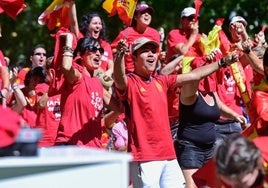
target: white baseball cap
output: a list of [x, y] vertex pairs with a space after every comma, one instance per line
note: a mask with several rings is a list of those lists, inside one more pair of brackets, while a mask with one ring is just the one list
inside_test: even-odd
[[229, 25], [230, 25], [236, 22], [240, 22], [245, 26], [247, 26], [247, 21], [241, 16], [235, 16], [231, 18]]
[[186, 7], [188, 8], [184, 8], [181, 13], [181, 18], [184, 17], [188, 17], [192, 15], [195, 15], [196, 13], [196, 9], [191, 7]]

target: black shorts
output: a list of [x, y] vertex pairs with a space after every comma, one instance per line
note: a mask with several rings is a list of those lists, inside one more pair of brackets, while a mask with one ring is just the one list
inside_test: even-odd
[[186, 169], [201, 168], [207, 161], [213, 157], [214, 151], [214, 144], [202, 145], [197, 145], [194, 143], [190, 141], [182, 140], [178, 140], [175, 146], [177, 157], [179, 164], [182, 169]]

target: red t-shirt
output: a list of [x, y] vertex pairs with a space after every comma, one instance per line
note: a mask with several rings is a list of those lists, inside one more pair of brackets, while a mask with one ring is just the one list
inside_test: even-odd
[[102, 62], [100, 66], [105, 72], [108, 68], [108, 61], [111, 60], [113, 61], [113, 56], [111, 48], [111, 46], [108, 42], [104, 40], [100, 40], [101, 45], [104, 50], [104, 55], [103, 53], [101, 60]]
[[0, 121], [0, 148], [8, 146], [14, 143], [15, 140], [18, 134], [19, 134], [21, 122], [21, 117], [14, 111], [8, 107], [4, 108], [1, 104], [0, 109], [0, 114], [1, 112]]
[[[37, 118], [36, 109], [37, 111], [36, 106], [37, 95], [35, 94], [31, 96], [30, 97], [27, 91], [25, 91], [25, 88], [22, 88], [21, 90], [25, 97], [27, 102], [27, 104], [22, 110], [21, 114], [20, 114], [23, 119], [27, 124], [30, 128], [34, 128], [36, 125], [36, 116]], [[13, 101], [16, 100], [13, 92], [12, 94], [8, 100], [8, 104], [11, 105], [12, 105]]]
[[152, 77], [152, 81], [146, 81], [134, 74], [127, 75], [128, 85], [125, 94], [120, 97], [126, 98], [131, 108], [130, 122], [128, 125], [129, 136], [128, 149], [133, 155], [134, 161], [143, 161], [166, 160], [175, 159], [176, 157], [170, 130], [168, 115], [167, 96], [167, 92], [169, 88], [174, 88], [177, 76], [175, 75], [161, 76]]
[[[233, 75], [232, 72], [231, 67], [227, 66], [229, 67], [223, 68], [221, 69], [216, 72], [217, 78], [217, 92], [221, 101], [233, 110], [239, 114], [242, 115], [242, 108], [243, 104], [241, 104], [241, 95]], [[247, 75], [246, 75], [244, 71], [240, 71], [240, 72], [244, 79], [243, 79], [246, 85], [246, 86], [249, 90], [249, 94], [251, 93], [250, 86], [250, 79], [245, 79]]]
[[[165, 58], [169, 61], [173, 55], [177, 54], [173, 49], [173, 47], [180, 43], [186, 43], [188, 40], [186, 33], [179, 29], [173, 29], [168, 33], [167, 42], [167, 58]], [[169, 113], [170, 121], [174, 121], [178, 120], [179, 116], [179, 109], [178, 111], [179, 105], [178, 94], [175, 94], [174, 91], [173, 91], [168, 94]], [[187, 56], [199, 56], [203, 53], [200, 50], [199, 46], [199, 42], [200, 34], [198, 34], [197, 40], [191, 48], [189, 48], [189, 50], [186, 55]]]
[[101, 83], [98, 78], [90, 77], [83, 72], [83, 68], [76, 64], [73, 64], [73, 67], [79, 70], [82, 74], [82, 78], [73, 84], [69, 84], [68, 82], [64, 82], [64, 88], [62, 92], [61, 99], [61, 109], [62, 115], [57, 136], [56, 141], [58, 143], [66, 142], [73, 145], [81, 145], [101, 148], [101, 114], [103, 107], [103, 88]]
[[179, 118], [179, 90], [181, 89], [177, 88], [173, 88], [175, 89], [170, 89], [167, 95], [168, 97], [168, 111], [170, 123], [171, 123], [178, 120]]
[[[115, 49], [117, 46], [118, 42], [122, 39], [126, 39], [129, 46], [130, 52], [131, 52], [131, 46], [133, 42], [137, 39], [141, 37], [145, 37], [157, 42], [160, 43], [160, 36], [157, 30], [148, 26], [144, 32], [142, 33], [137, 32], [133, 27], [128, 27], [120, 32], [113, 42], [111, 44], [112, 49]], [[133, 72], [134, 70], [134, 63], [131, 54], [132, 53], [130, 53], [125, 56], [125, 68], [127, 72]]]
[[264, 78], [264, 75], [263, 75], [259, 73], [254, 70], [253, 71], [253, 82], [254, 86], [258, 86]]
[[[167, 42], [167, 60], [169, 61], [172, 56], [176, 54], [177, 54], [172, 48], [178, 44], [181, 43], [187, 43], [188, 39], [185, 32], [183, 30], [179, 29], [173, 29], [168, 33]], [[199, 41], [201, 36], [199, 33], [194, 44], [189, 49], [185, 56], [193, 56], [195, 57], [202, 56], [202, 53], [199, 46]]]
[[[227, 68], [222, 68], [216, 72], [217, 82], [217, 92], [221, 101], [229, 107], [236, 112], [241, 115], [243, 115], [243, 106], [244, 106], [243, 102], [241, 103], [242, 100], [240, 92], [237, 84], [234, 77], [230, 66], [225, 67]], [[241, 62], [238, 62], [239, 70], [242, 80], [246, 86], [250, 98], [252, 92], [251, 90], [251, 86], [253, 78], [253, 72], [252, 67], [248, 64], [244, 69], [242, 66]], [[220, 48], [222, 53], [227, 54], [230, 50], [231, 52], [234, 45], [234, 44], [231, 43], [223, 32], [220, 32], [220, 40], [221, 44]], [[243, 52], [237, 51], [241, 57], [243, 54]], [[224, 119], [223, 117], [220, 118]]]
[[228, 68], [223, 68], [219, 70], [216, 72], [217, 76], [217, 92], [222, 102], [233, 110], [241, 115], [242, 115], [242, 109], [240, 103], [240, 101], [241, 97], [237, 86], [233, 76], [232, 73], [232, 71], [230, 67], [226, 67]]
[[1, 50], [0, 51], [0, 67], [3, 66], [7, 66], [6, 63], [5, 58], [4, 60], [4, 56]]
[[[5, 58], [4, 60], [4, 55], [0, 49], [0, 67], [4, 67], [7, 66], [6, 63]], [[0, 77], [0, 88], [2, 88], [2, 77]]]
[[254, 138], [253, 141], [256, 146], [261, 150], [262, 154], [263, 162], [265, 162], [267, 165], [268, 161], [268, 149], [267, 145], [268, 141], [268, 136], [261, 136]]
[[[38, 108], [37, 111], [36, 128], [38, 128], [42, 129], [42, 138], [39, 142], [39, 146], [43, 147], [52, 146], [55, 144], [55, 141], [59, 124], [61, 116], [60, 105], [60, 95], [55, 95], [53, 96], [48, 98], [47, 105], [43, 108]], [[38, 84], [36, 87], [36, 92], [39, 99], [43, 94], [47, 92], [48, 90], [49, 85], [45, 83], [41, 83], [43, 84]]]

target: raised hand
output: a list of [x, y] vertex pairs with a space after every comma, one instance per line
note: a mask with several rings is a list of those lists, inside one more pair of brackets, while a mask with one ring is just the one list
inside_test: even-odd
[[239, 58], [239, 55], [235, 52], [237, 51], [235, 51], [230, 53], [224, 58], [227, 65], [230, 65], [236, 62], [238, 62]]
[[121, 39], [118, 43], [117, 48], [117, 53], [120, 54], [125, 54], [129, 52], [129, 47], [126, 40], [125, 39]]

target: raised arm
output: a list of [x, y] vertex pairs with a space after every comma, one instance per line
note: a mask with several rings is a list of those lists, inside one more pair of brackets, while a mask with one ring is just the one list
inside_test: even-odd
[[63, 33], [61, 37], [65, 38], [65, 43], [63, 55], [62, 66], [62, 71], [64, 75], [66, 80], [71, 84], [72, 84], [82, 77], [81, 73], [76, 69], [75, 70], [72, 66], [73, 56], [72, 44], [73, 40], [73, 35], [70, 33]]
[[243, 66], [245, 61], [247, 65], [248, 64], [250, 64], [254, 70], [263, 75], [264, 75], [264, 69], [262, 61], [251, 49], [252, 45], [251, 41], [248, 39], [241, 43], [242, 50], [244, 51], [244, 55], [241, 57], [241, 61], [243, 64]]
[[25, 96], [21, 90], [18, 85], [12, 85], [12, 89], [15, 97], [15, 102], [16, 103], [12, 104], [11, 109], [15, 111], [20, 114], [22, 113], [22, 111], [27, 104], [27, 100], [26, 100]]
[[128, 47], [126, 40], [120, 40], [118, 43], [117, 48], [117, 52], [115, 57], [114, 68], [114, 80], [116, 88], [117, 88], [122, 91], [124, 91], [127, 85], [127, 78], [125, 73], [125, 69], [124, 56], [127, 51]]
[[192, 31], [189, 38], [186, 43], [180, 43], [174, 46], [173, 49], [176, 53], [183, 55], [185, 55], [193, 45], [195, 42], [199, 32], [199, 26], [198, 22], [194, 22], [191, 26], [191, 29]]
[[[189, 76], [188, 81], [183, 82], [180, 94], [180, 101], [184, 104], [189, 105], [193, 104], [196, 100], [198, 96], [198, 92], [199, 81], [203, 78], [209, 75], [217, 70], [221, 67], [223, 67], [235, 62], [238, 60], [238, 55], [234, 53], [233, 54], [229, 54], [227, 57], [223, 58], [217, 62], [197, 68], [190, 72], [191, 73], [184, 74], [180, 74], [178, 77], [181, 75], [182, 79]], [[222, 109], [226, 110], [226, 107]]]
[[74, 1], [70, 1], [68, 2], [69, 4], [69, 11], [70, 27], [70, 31], [75, 34], [76, 37], [80, 36], [79, 35], [79, 28], [77, 19], [77, 15], [76, 6]]
[[241, 56], [239, 60], [241, 60], [240, 61], [244, 67], [249, 64], [251, 65], [254, 70], [261, 74], [264, 74], [264, 69], [262, 63], [262, 62], [257, 56], [251, 49], [253, 45], [253, 44], [247, 33], [245, 26], [241, 23], [237, 22], [236, 23], [235, 27], [237, 27], [237, 29], [241, 34], [242, 41], [240, 41], [237, 45], [238, 50], [240, 50], [244, 52], [244, 55]]
[[27, 101], [25, 97], [25, 96], [21, 90], [19, 85], [14, 82], [16, 82], [17, 74], [18, 76], [18, 71], [15, 67], [13, 70], [12, 76], [11, 74], [10, 82], [12, 90], [13, 93], [15, 98], [15, 102], [11, 104], [11, 108], [15, 111], [20, 114], [25, 106], [27, 105]]
[[205, 77], [211, 74], [219, 69], [219, 68], [224, 67], [238, 61], [238, 54], [237, 54], [234, 52], [232, 52], [225, 57], [220, 60], [210, 64], [203, 66], [197, 68], [188, 73], [184, 74], [179, 74], [177, 77], [177, 84], [180, 85], [187, 84], [191, 82], [200, 80]]

